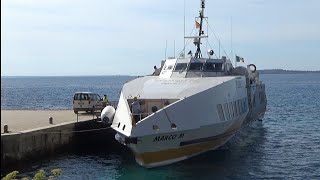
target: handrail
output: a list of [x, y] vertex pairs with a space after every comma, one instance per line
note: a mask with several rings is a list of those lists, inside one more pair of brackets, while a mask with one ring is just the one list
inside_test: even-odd
[[149, 116], [149, 115], [153, 114], [153, 112], [151, 113], [131, 113], [130, 111], [130, 115], [133, 117], [135, 115], [139, 115], [140, 116], [140, 120], [144, 119], [144, 118]]

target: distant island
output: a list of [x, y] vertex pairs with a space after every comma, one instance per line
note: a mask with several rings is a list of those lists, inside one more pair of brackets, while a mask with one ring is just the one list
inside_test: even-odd
[[299, 74], [314, 73], [320, 73], [320, 71], [308, 71], [296, 70], [292, 70], [276, 69], [266, 69], [264, 70], [258, 70], [260, 74]]

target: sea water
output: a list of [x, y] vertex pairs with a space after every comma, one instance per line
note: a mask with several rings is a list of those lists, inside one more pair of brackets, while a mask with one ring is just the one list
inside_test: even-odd
[[[20, 171], [21, 177], [27, 176], [32, 177], [40, 168], [48, 171], [59, 167], [64, 172], [58, 179], [185, 179], [320, 179], [320, 74], [263, 74], [259, 77], [266, 85], [268, 105], [263, 121], [258, 121], [238, 133], [231, 141], [221, 148], [168, 166], [150, 169], [145, 169], [137, 164], [130, 150], [126, 146], [114, 147], [98, 147], [87, 148], [65, 153], [60, 153], [53, 157], [41, 160], [22, 168], [16, 169]], [[117, 100], [122, 86], [125, 82], [135, 78], [128, 76], [98, 76], [96, 77], [13, 77], [1, 79], [1, 109], [72, 109], [72, 97], [75, 91], [89, 91], [108, 95], [110, 99]]]

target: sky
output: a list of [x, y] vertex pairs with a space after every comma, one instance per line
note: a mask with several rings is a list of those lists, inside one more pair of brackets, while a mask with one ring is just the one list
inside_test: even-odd
[[[1, 0], [1, 76], [68, 76], [91, 75], [144, 75], [153, 73], [153, 65], [160, 66], [160, 62], [167, 57], [177, 56], [183, 51], [184, 43], [184, 36], [194, 35], [195, 17], [199, 15], [200, 1], [196, 0], [120, 0], [91, 0]], [[244, 58], [245, 62], [241, 66], [253, 63], [260, 69], [316, 70], [320, 70], [320, 0], [231, 0], [207, 0], [205, 14], [208, 18], [210, 28], [205, 24], [205, 32], [210, 37], [202, 45], [204, 55], [208, 49], [213, 49], [217, 56], [226, 54], [234, 59], [235, 54]], [[186, 46], [186, 51], [196, 52], [192, 42]], [[220, 40], [221, 48], [219, 44], [214, 35]]]

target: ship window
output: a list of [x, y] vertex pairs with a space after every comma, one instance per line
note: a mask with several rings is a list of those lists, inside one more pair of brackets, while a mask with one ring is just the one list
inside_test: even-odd
[[171, 65], [169, 65], [167, 69], [168, 70], [172, 70], [173, 66]]
[[239, 103], [239, 109], [241, 115], [243, 112], [243, 108], [242, 99], [240, 99], [238, 103]]
[[167, 66], [165, 65], [164, 64], [163, 70], [166, 70]]
[[231, 119], [234, 117], [233, 110], [232, 102], [229, 102], [229, 111]]
[[235, 106], [236, 116], [240, 115], [240, 112], [238, 110], [238, 106], [237, 101], [234, 101]]
[[217, 107], [219, 117], [221, 121], [225, 121], [224, 113], [223, 112], [222, 105], [220, 104], [218, 104]]
[[234, 100], [232, 103], [234, 116], [235, 118], [237, 115], [236, 109], [237, 111]]
[[153, 125], [153, 130], [159, 131], [158, 130], [160, 129], [158, 125]]
[[203, 69], [206, 71], [209, 71], [218, 72], [222, 71], [222, 63], [216, 63], [210, 62], [206, 62]]
[[224, 106], [224, 110], [226, 117], [227, 120], [230, 120], [230, 116], [229, 112], [228, 103], [225, 103]]
[[247, 111], [247, 100], [248, 99], [244, 98], [244, 111]]
[[237, 106], [235, 105], [237, 105], [235, 100], [234, 102], [233, 100], [233, 104], [234, 112], [235, 116], [238, 116]]
[[174, 71], [182, 71], [186, 70], [187, 66], [187, 63], [177, 63], [175, 68]]
[[202, 70], [203, 64], [204, 63], [198, 62], [192, 62], [190, 65], [189, 70], [192, 71], [198, 71]]
[[242, 113], [246, 112], [246, 99], [244, 97], [242, 100]]
[[241, 104], [239, 99], [238, 101], [237, 99], [237, 110], [239, 115], [242, 114], [241, 111], [241, 105], [239, 104]]

